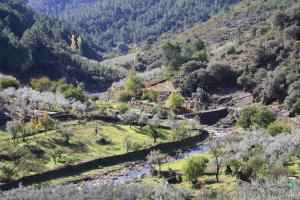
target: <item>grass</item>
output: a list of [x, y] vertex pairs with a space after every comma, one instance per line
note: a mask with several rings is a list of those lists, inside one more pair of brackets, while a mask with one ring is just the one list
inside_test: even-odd
[[[126, 153], [123, 140], [125, 136], [130, 138], [131, 141], [138, 144], [143, 148], [153, 145], [153, 140], [150, 136], [146, 134], [142, 127], [108, 123], [100, 121], [92, 121], [84, 123], [80, 123], [76, 120], [72, 121], [62, 122], [61, 125], [67, 126], [74, 134], [70, 141], [70, 145], [65, 143], [61, 135], [55, 131], [50, 131], [27, 138], [26, 142], [24, 142], [20, 139], [17, 145], [21, 147], [26, 145], [38, 150], [42, 154], [38, 156], [46, 165], [46, 169], [51, 169], [64, 165], [59, 163], [55, 164], [53, 159], [49, 158], [49, 153], [56, 149], [63, 149], [65, 156], [66, 157], [74, 162], [87, 161], [101, 157], [105, 157], [119, 154]], [[172, 131], [159, 129], [162, 136], [157, 141], [157, 143], [167, 142], [172, 140]], [[105, 145], [100, 144], [98, 140], [103, 137], [104, 137], [111, 141], [111, 144]], [[5, 137], [10, 136], [2, 128], [0, 135], [6, 135]], [[95, 127], [99, 127], [99, 133], [95, 136]], [[0, 144], [5, 142], [3, 136], [0, 140]]]
[[[225, 175], [225, 173], [223, 173], [218, 177], [220, 178], [220, 182], [212, 182], [211, 184], [207, 184], [202, 188], [210, 189], [217, 192], [229, 192], [233, 191], [236, 187], [236, 179], [234, 175]], [[213, 155], [209, 153], [207, 153], [200, 155], [196, 155], [196, 157], [201, 156], [208, 158], [209, 162], [205, 171], [204, 175], [198, 178], [199, 179], [197, 180], [202, 182], [206, 180], [215, 180], [215, 168]], [[174, 162], [168, 163], [162, 165], [162, 171], [168, 171], [170, 168], [178, 173], [184, 174], [182, 168], [183, 170], [183, 166], [187, 159], [183, 159], [185, 160], [179, 160]], [[196, 195], [197, 194], [201, 192], [201, 190], [195, 189], [193, 188], [191, 183], [186, 181], [185, 177], [183, 174], [183, 181], [182, 183], [174, 184], [174, 188], [175, 187], [179, 189], [189, 190]], [[140, 179], [137, 180], [137, 182], [141, 182], [149, 184], [163, 184], [165, 179], [161, 178], [148, 176], [147, 177]], [[222, 171], [226, 170], [222, 167]]]

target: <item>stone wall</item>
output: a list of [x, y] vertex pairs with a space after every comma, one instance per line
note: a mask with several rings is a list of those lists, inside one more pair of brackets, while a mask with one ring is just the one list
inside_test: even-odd
[[72, 165], [69, 165], [52, 170], [37, 174], [25, 177], [0, 185], [0, 190], [7, 190], [18, 187], [20, 183], [25, 186], [38, 182], [40, 182], [51, 179], [62, 177], [71, 174], [78, 173], [84, 171], [98, 168], [100, 166], [105, 166], [137, 160], [144, 160], [146, 157], [152, 150], [157, 149], [161, 150], [163, 152], [167, 152], [174, 151], [184, 146], [192, 145], [205, 140], [210, 134], [206, 131], [201, 129], [200, 134], [195, 136], [179, 141], [164, 143], [145, 149], [133, 152], [112, 156], [101, 158]]
[[221, 119], [225, 118], [228, 114], [229, 112], [227, 108], [221, 108], [217, 109], [211, 110], [199, 112], [198, 113], [194, 113], [186, 115], [185, 114], [185, 118], [195, 118], [195, 117], [199, 119], [200, 123], [206, 125], [212, 125], [216, 123]]

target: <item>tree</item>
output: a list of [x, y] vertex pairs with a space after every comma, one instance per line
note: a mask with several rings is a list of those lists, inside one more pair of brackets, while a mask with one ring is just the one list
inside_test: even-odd
[[95, 136], [98, 136], [99, 131], [99, 127], [97, 125], [94, 130]]
[[38, 123], [41, 128], [45, 130], [46, 133], [50, 130], [54, 128], [56, 125], [56, 121], [53, 119], [47, 114], [43, 116], [44, 117], [39, 118]]
[[59, 134], [64, 138], [64, 142], [67, 144], [70, 144], [70, 140], [74, 135], [74, 134], [71, 130], [64, 127], [61, 127], [58, 131]]
[[291, 133], [292, 129], [292, 127], [287, 123], [283, 121], [279, 120], [276, 121], [271, 123], [267, 126], [267, 133], [272, 136], [275, 136], [282, 133]]
[[133, 112], [131, 112], [127, 111], [127, 112], [121, 115], [120, 117], [121, 121], [122, 121], [126, 124], [129, 124], [131, 129], [131, 125], [138, 121], [139, 117], [139, 115]]
[[125, 82], [125, 86], [124, 86], [126, 91], [128, 92], [132, 92], [135, 96], [139, 96], [142, 92], [142, 91], [145, 87], [145, 86], [142, 80], [139, 76], [134, 73], [131, 72], [128, 77], [127, 81]]
[[123, 143], [127, 153], [131, 150], [133, 144], [129, 134], [125, 134], [123, 139]]
[[225, 144], [223, 140], [222, 142], [222, 138], [215, 138], [209, 143], [209, 147], [211, 152], [214, 157], [215, 161], [216, 173], [216, 181], [219, 182], [219, 178], [220, 172], [223, 162], [223, 160], [225, 156]]
[[73, 110], [77, 113], [79, 114], [80, 119], [84, 119], [83, 118], [84, 113], [87, 111], [87, 106], [86, 104], [79, 102], [81, 101], [77, 101], [73, 103], [72, 106]]
[[147, 157], [148, 162], [154, 165], [158, 165], [159, 167], [159, 174], [161, 174], [161, 166], [165, 160], [166, 159], [165, 155], [160, 152], [160, 150], [152, 150], [148, 156]]
[[172, 92], [170, 96], [168, 98], [166, 102], [166, 106], [172, 109], [173, 110], [177, 110], [181, 108], [182, 108], [182, 107], [184, 103], [184, 99], [180, 93], [178, 92]]
[[76, 48], [76, 39], [74, 34], [72, 34], [71, 39], [71, 48], [74, 50], [76, 50], [77, 46]]
[[16, 139], [17, 139], [19, 135], [23, 133], [25, 127], [23, 122], [18, 120], [13, 120], [15, 121], [8, 121], [6, 124], [6, 130], [10, 133], [12, 138], [14, 142], [14, 144], [16, 143]]
[[206, 158], [197, 156], [198, 157], [192, 157], [186, 160], [186, 161], [183, 166], [183, 170], [187, 180], [190, 181], [196, 181], [198, 177], [199, 177], [204, 174], [204, 173], [206, 166], [207, 160]]
[[81, 51], [82, 49], [83, 41], [81, 37], [82, 36], [78, 36], [77, 41], [78, 47]]
[[153, 142], [156, 143], [157, 138], [159, 138], [160, 134], [158, 131], [156, 126], [152, 125], [147, 125], [145, 128], [145, 129], [149, 136], [151, 136], [153, 138]]

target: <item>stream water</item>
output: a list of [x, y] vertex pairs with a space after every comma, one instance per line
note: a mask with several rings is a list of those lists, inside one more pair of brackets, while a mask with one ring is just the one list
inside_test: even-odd
[[[97, 179], [90, 181], [87, 182], [84, 184], [93, 186], [101, 184], [122, 184], [129, 181], [145, 176], [150, 174], [151, 170], [151, 166], [147, 163], [143, 163], [135, 166], [124, 174], [117, 176], [107, 180], [99, 179]], [[195, 155], [199, 155], [204, 153], [207, 152], [207, 146], [200, 144], [200, 145], [192, 149], [184, 151], [175, 159], [175, 158], [168, 160], [168, 163], [171, 163], [180, 160], [188, 158]]]

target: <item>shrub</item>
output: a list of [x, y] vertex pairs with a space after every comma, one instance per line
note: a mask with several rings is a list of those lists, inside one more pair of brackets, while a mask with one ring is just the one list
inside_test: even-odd
[[261, 107], [263, 108], [260, 108], [258, 112], [257, 112], [255, 116], [254, 123], [260, 127], [265, 128], [271, 123], [274, 121], [275, 121], [275, 115], [265, 107]]
[[35, 90], [40, 91], [38, 92], [49, 91], [51, 89], [52, 85], [52, 83], [48, 77], [40, 77], [42, 78], [34, 79], [36, 78], [31, 79], [30, 84], [31, 87]]
[[10, 87], [17, 88], [18, 88], [20, 83], [19, 82], [17, 79], [11, 76], [7, 76], [1, 75], [0, 78], [0, 90], [2, 90]]
[[291, 133], [292, 129], [292, 127], [287, 123], [283, 121], [279, 120], [278, 120], [274, 122], [272, 122], [272, 123], [268, 125], [267, 129], [267, 133], [272, 136], [275, 136], [282, 133]]
[[256, 106], [250, 106], [246, 108], [245, 108], [242, 110], [241, 111], [237, 122], [239, 126], [246, 129], [246, 128], [250, 128], [250, 127], [253, 123], [256, 113], [257, 115], [258, 110]]
[[226, 64], [215, 63], [208, 66], [207, 71], [210, 75], [216, 79], [217, 83], [221, 83], [223, 84], [225, 82], [231, 82], [235, 80], [236, 79], [235, 74], [232, 70], [230, 66]]
[[200, 50], [202, 51], [197, 51], [193, 53], [192, 58], [194, 60], [206, 62], [208, 62], [208, 56], [206, 51], [204, 50]]
[[72, 86], [68, 86], [68, 87], [63, 93], [64, 97], [69, 100], [74, 100], [83, 102], [87, 101], [87, 97], [84, 92], [84, 88], [82, 88], [79, 84], [78, 87], [75, 87], [71, 85]]
[[17, 173], [16, 168], [12, 162], [2, 162], [0, 165], [0, 173], [1, 171], [0, 176], [0, 182], [4, 181], [11, 180], [16, 174]]
[[289, 87], [288, 91], [288, 95], [286, 99], [285, 98], [285, 103], [289, 108], [293, 108], [292, 107], [300, 97], [300, 80], [293, 82]]
[[153, 90], [147, 90], [143, 91], [143, 93], [141, 99], [144, 100], [148, 100], [152, 102], [158, 101], [157, 100], [157, 99], [159, 95], [159, 93]]
[[293, 106], [293, 111], [297, 113], [299, 113], [300, 111], [300, 98], [298, 98], [296, 102]]
[[115, 108], [113, 109], [119, 110], [121, 114], [123, 114], [129, 110], [129, 106], [127, 104], [123, 103], [118, 103], [113, 106]]
[[136, 96], [140, 95], [142, 91], [145, 87], [145, 86], [142, 79], [137, 75], [134, 73], [130, 73], [127, 80], [126, 79], [125, 85], [124, 87], [127, 92], [131, 92], [132, 93]]
[[261, 128], [266, 128], [271, 122], [275, 121], [275, 117], [274, 113], [273, 113], [266, 108], [268, 107], [262, 107], [250, 106], [246, 108], [242, 110], [241, 109], [240, 115], [238, 119], [238, 125], [246, 129], [246, 128], [250, 128], [253, 125], [255, 125]]
[[196, 181], [199, 176], [203, 175], [204, 172], [206, 167], [207, 160], [203, 157], [192, 157], [188, 159], [187, 160], [183, 166], [183, 170], [187, 180], [190, 181]]
[[293, 25], [289, 27], [284, 30], [284, 39], [287, 40], [299, 40], [300, 38], [300, 27], [296, 25]]
[[106, 137], [105, 136], [101, 136], [99, 140], [97, 142], [98, 144], [103, 145], [107, 145], [112, 144], [112, 141], [110, 140]]
[[184, 100], [181, 94], [177, 92], [172, 92], [170, 96], [169, 97], [166, 102], [166, 106], [174, 110], [178, 110], [179, 109], [183, 106], [184, 102]]
[[199, 69], [205, 69], [207, 68], [207, 64], [203, 62], [199, 61], [195, 61], [193, 60], [191, 61], [190, 61], [182, 65], [180, 69], [181, 70], [181, 74], [188, 74], [193, 72]]
[[166, 119], [168, 117], [168, 113], [167, 109], [161, 106], [157, 106], [153, 108], [153, 111], [152, 109], [153, 114], [158, 115], [160, 119]]
[[130, 92], [126, 91], [120, 91], [119, 93], [118, 91], [117, 97], [117, 101], [122, 102], [127, 102], [131, 100], [131, 99], [134, 95]]
[[278, 29], [283, 29], [285, 25], [285, 21], [286, 22], [288, 17], [282, 12], [280, 11], [276, 11], [278, 12], [275, 12], [271, 18], [271, 24], [273, 28]]
[[195, 48], [197, 51], [201, 51], [201, 50], [205, 49], [205, 44], [203, 40], [200, 39], [199, 38], [195, 44]]
[[50, 115], [46, 115], [44, 116], [40, 118], [39, 118], [38, 122], [38, 126], [46, 131], [46, 132], [52, 129], [56, 126], [56, 121], [49, 116]]
[[66, 165], [71, 164], [77, 161], [77, 158], [72, 155], [64, 154], [60, 154], [57, 159], [56, 161], [59, 163], [64, 164]]

